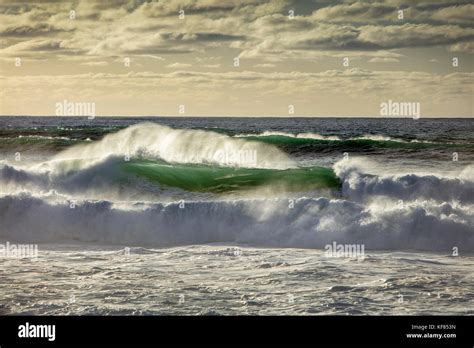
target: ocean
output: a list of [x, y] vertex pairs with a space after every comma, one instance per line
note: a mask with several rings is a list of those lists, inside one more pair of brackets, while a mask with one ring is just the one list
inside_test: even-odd
[[[474, 314], [474, 119], [348, 118], [231, 118], [135, 117], [0, 117], [0, 253], [0, 314], [221, 315], [252, 314], [267, 315]], [[37, 245], [36, 255], [16, 255], [11, 246]]]

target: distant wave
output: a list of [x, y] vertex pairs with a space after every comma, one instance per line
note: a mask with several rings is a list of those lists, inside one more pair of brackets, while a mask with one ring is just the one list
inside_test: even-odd
[[[474, 144], [399, 138], [374, 134], [368, 134], [352, 137], [344, 137], [333, 135], [324, 135], [317, 133], [299, 133], [295, 134], [276, 131], [265, 131], [259, 134], [240, 134], [234, 135], [227, 130], [217, 128], [207, 129], [176, 129], [152, 123], [142, 123], [123, 129], [104, 127], [90, 127], [83, 129], [70, 129], [56, 128], [37, 134], [28, 134], [32, 130], [10, 130], [0, 137], [0, 149], [24, 150], [25, 149], [39, 151], [43, 150], [60, 151], [80, 144], [87, 145], [92, 141], [104, 137], [101, 141], [103, 147], [120, 138], [120, 149], [125, 150], [124, 146], [132, 147], [126, 150], [132, 154], [139, 148], [145, 148], [157, 155], [167, 157], [162, 159], [183, 163], [183, 149], [190, 151], [205, 148], [207, 153], [193, 153], [184, 161], [188, 162], [196, 159], [196, 163], [207, 162], [216, 162], [215, 158], [223, 148], [230, 152], [256, 150], [265, 158], [271, 155], [268, 148], [264, 150], [262, 143], [277, 146], [271, 150], [274, 154], [279, 150], [290, 154], [299, 153], [321, 153], [333, 151], [366, 151], [382, 149], [395, 150], [419, 150], [430, 149], [435, 150], [452, 148], [458, 151], [469, 149], [474, 150]], [[277, 160], [283, 162], [278, 166], [291, 166], [291, 162], [280, 153], [271, 164], [262, 159], [260, 165], [266, 167], [274, 167]], [[171, 153], [163, 147], [169, 148], [177, 145], [180, 149], [175, 153]], [[117, 152], [108, 151], [116, 156]]]
[[429, 144], [433, 142], [426, 141], [414, 140], [405, 139], [373, 134], [367, 134], [360, 136], [348, 138], [344, 138], [339, 136], [329, 135], [322, 135], [318, 133], [300, 133], [296, 134], [284, 132], [274, 131], [266, 131], [259, 134], [240, 134], [235, 136], [238, 137], [249, 138], [256, 137], [281, 137], [301, 139], [308, 139], [330, 141], [340, 141], [361, 140], [384, 141], [388, 141], [406, 143], [425, 143]]
[[366, 135], [348, 138], [342, 138], [338, 136], [327, 136], [314, 133], [305, 133], [293, 134], [282, 132], [267, 131], [260, 134], [244, 134], [238, 135], [235, 137], [252, 140], [274, 145], [290, 153], [314, 153], [330, 151], [358, 151], [384, 149], [403, 150], [444, 149], [449, 148], [456, 148], [463, 149], [470, 148], [474, 149], [474, 144], [465, 144], [448, 142], [434, 142], [422, 140], [396, 138], [379, 135]]
[[64, 136], [51, 136], [29, 135], [19, 135], [21, 136], [9, 137], [0, 137], [0, 150], [6, 151], [4, 150], [10, 149], [16, 152], [27, 150], [42, 151], [56, 151], [61, 150], [67, 147], [81, 142], [81, 140], [76, 139], [72, 139], [68, 137]]

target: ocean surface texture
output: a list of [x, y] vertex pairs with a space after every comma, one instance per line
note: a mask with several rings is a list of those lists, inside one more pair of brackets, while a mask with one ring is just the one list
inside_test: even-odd
[[[474, 314], [474, 119], [268, 118], [162, 118], [0, 117], [0, 257], [0, 314], [187, 314], [194, 315], [259, 314], [264, 315], [305, 314]], [[17, 256], [11, 247], [37, 244], [37, 255]]]

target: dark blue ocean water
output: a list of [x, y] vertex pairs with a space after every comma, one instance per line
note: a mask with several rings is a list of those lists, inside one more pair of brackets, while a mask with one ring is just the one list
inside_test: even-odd
[[[474, 161], [474, 119], [423, 119], [399, 118], [395, 119], [379, 118], [201, 118], [179, 117], [98, 117], [92, 120], [85, 117], [15, 117], [0, 117], [0, 155], [7, 157], [18, 151], [25, 153], [54, 153], [81, 142], [99, 140], [105, 135], [138, 123], [152, 122], [180, 129], [202, 129], [234, 136], [246, 136], [253, 140], [262, 141], [273, 144], [293, 156], [304, 160], [326, 157], [332, 163], [345, 153], [357, 155], [364, 154], [392, 159], [451, 161], [454, 152], [464, 164]], [[301, 139], [291, 139], [299, 135]]]
[[282, 118], [222, 118], [212, 117], [208, 118], [174, 117], [100, 117], [90, 120], [85, 117], [34, 117], [12, 116], [10, 117], [0, 117], [0, 136], [7, 136], [12, 134], [63, 135], [73, 135], [81, 138], [88, 135], [99, 136], [108, 132], [142, 122], [154, 122], [177, 128], [211, 129], [215, 131], [221, 131], [232, 135], [242, 133], [260, 133], [266, 131], [276, 131], [292, 133], [305, 133], [310, 132], [328, 136], [336, 135], [345, 138], [361, 136], [367, 134], [374, 134], [400, 138], [411, 140], [415, 139], [428, 141], [470, 143], [474, 143], [474, 118], [440, 119], [422, 119], [414, 120], [410, 118]]

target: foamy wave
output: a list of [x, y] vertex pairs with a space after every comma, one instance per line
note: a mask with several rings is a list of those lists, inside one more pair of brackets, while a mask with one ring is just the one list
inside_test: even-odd
[[318, 133], [302, 133], [294, 134], [285, 132], [273, 131], [266, 131], [259, 134], [240, 134], [235, 137], [258, 137], [279, 136], [292, 138], [309, 139], [321, 140], [330, 141], [337, 141], [360, 140], [385, 141], [399, 142], [404, 143], [412, 143], [416, 142], [425, 143], [431, 143], [427, 141], [417, 140], [409, 140], [398, 138], [380, 135], [367, 134], [360, 136], [348, 138], [342, 138], [338, 136], [330, 136], [322, 135]]
[[327, 136], [321, 135], [317, 133], [302, 133], [294, 134], [285, 132], [273, 131], [265, 131], [265, 132], [258, 134], [241, 134], [234, 136], [238, 138], [251, 137], [257, 137], [278, 136], [294, 138], [310, 139], [325, 140], [331, 140], [336, 141], [341, 140], [341, 138], [337, 136]]
[[[83, 199], [98, 199], [115, 201], [128, 200], [154, 201], [159, 197], [161, 202], [168, 201], [171, 196], [184, 193], [181, 189], [169, 187], [165, 188], [147, 182], [132, 175], [128, 175], [120, 169], [124, 162], [123, 158], [109, 157], [102, 161], [75, 171], [65, 171], [56, 166], [56, 171], [40, 171], [29, 168], [17, 168], [11, 165], [0, 165], [0, 195], [15, 195], [26, 192], [41, 196], [48, 195], [62, 197], [67, 197], [72, 200]], [[58, 161], [57, 166], [62, 163]]]
[[411, 173], [395, 175], [391, 174], [375, 175], [366, 173], [371, 164], [369, 161], [359, 158], [348, 160], [342, 160], [335, 164], [334, 168], [337, 176], [341, 179], [343, 183], [342, 187], [343, 193], [346, 197], [354, 201], [360, 202], [369, 201], [375, 197], [382, 196], [394, 199], [405, 200], [428, 199], [443, 202], [457, 201], [463, 203], [474, 203], [474, 182], [471, 174], [474, 170], [474, 166], [469, 166], [462, 171], [459, 175], [455, 177], [438, 174], [424, 175]]
[[260, 135], [263, 136], [268, 136], [277, 135], [281, 136], [298, 138], [307, 139], [325, 140], [329, 140], [334, 141], [341, 140], [341, 138], [337, 136], [326, 136], [316, 133], [299, 133], [295, 135], [290, 133], [280, 132], [265, 131], [265, 132]]
[[7, 196], [0, 199], [0, 239], [32, 243], [62, 242], [101, 243], [135, 246], [168, 246], [213, 243], [234, 243], [243, 245], [275, 247], [321, 248], [333, 242], [353, 244], [364, 244], [366, 249], [413, 249], [451, 252], [453, 247], [458, 247], [460, 252], [474, 252], [474, 218], [473, 209], [450, 204], [431, 201], [413, 202], [402, 207], [388, 203], [383, 206], [376, 204], [367, 206], [344, 200], [333, 200], [325, 198], [311, 199], [305, 198], [297, 200], [291, 208], [287, 200], [247, 200], [212, 202], [186, 202], [183, 206], [179, 204], [161, 204], [122, 206], [105, 201], [89, 202], [78, 202], [73, 210], [66, 204], [52, 204], [30, 196]]
[[274, 146], [258, 142], [235, 138], [209, 131], [182, 129], [173, 129], [169, 127], [150, 123], [141, 123], [106, 136], [101, 140], [86, 144], [77, 145], [65, 150], [57, 155], [54, 159], [37, 167], [38, 170], [70, 171], [94, 165], [111, 156], [120, 157], [136, 157], [143, 156], [154, 159], [160, 159], [170, 163], [213, 164], [227, 166], [283, 169], [295, 167], [295, 163], [283, 152]]

